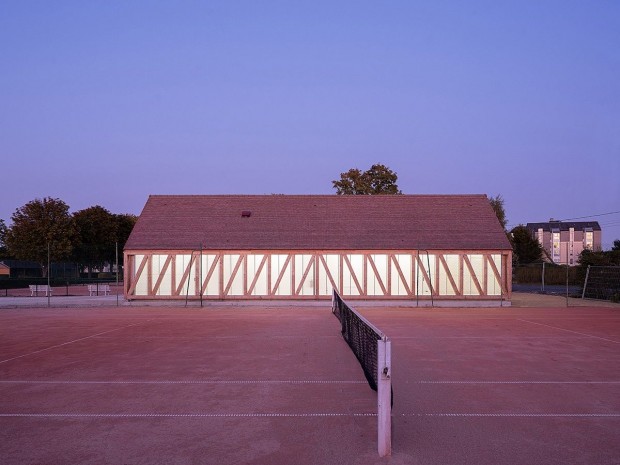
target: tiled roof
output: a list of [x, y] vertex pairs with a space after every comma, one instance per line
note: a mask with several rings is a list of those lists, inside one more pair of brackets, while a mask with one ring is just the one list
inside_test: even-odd
[[511, 247], [485, 195], [381, 195], [369, 196], [303, 195], [152, 195], [148, 200], [125, 246], [125, 250], [137, 250], [172, 249], [197, 250], [201, 247], [208, 250], [370, 250], [462, 249], [507, 250]]
[[570, 228], [573, 228], [578, 231], [582, 231], [587, 228], [590, 228], [595, 231], [601, 231], [599, 223], [595, 221], [591, 222], [565, 222], [556, 221], [552, 222], [527, 223], [526, 227], [530, 230], [536, 232], [540, 227], [544, 230], [549, 232], [553, 229], [558, 229], [562, 231], [569, 231]]

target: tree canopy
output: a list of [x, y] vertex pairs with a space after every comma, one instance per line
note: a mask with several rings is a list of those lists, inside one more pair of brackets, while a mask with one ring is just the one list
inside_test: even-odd
[[[116, 224], [116, 238], [118, 242], [118, 251], [122, 252], [132, 230], [137, 220], [137, 216], [132, 214], [115, 214], [114, 217]], [[119, 256], [119, 261], [122, 265], [123, 259], [123, 255], [120, 252]]]
[[49, 244], [49, 256], [51, 261], [56, 261], [70, 257], [77, 235], [74, 221], [69, 212], [69, 206], [61, 200], [48, 197], [41, 199], [36, 199], [15, 210], [11, 218], [13, 224], [6, 233], [5, 240], [9, 253], [17, 259], [34, 261], [39, 263], [45, 276], [47, 272], [48, 248]]
[[98, 205], [75, 212], [73, 216], [78, 233], [79, 240], [74, 251], [74, 258], [80, 263], [87, 265], [90, 273], [91, 269], [91, 265], [101, 265], [106, 262], [113, 262], [115, 257], [115, 243], [117, 239], [117, 223], [114, 215], [104, 208]]
[[540, 260], [542, 256], [542, 248], [538, 240], [534, 238], [529, 230], [524, 225], [519, 225], [512, 229], [510, 236], [516, 261], [520, 264], [525, 264], [534, 262]]
[[382, 164], [373, 164], [371, 168], [363, 172], [357, 168], [353, 168], [346, 172], [340, 174], [340, 179], [332, 181], [333, 187], [335, 188], [338, 195], [369, 195], [392, 194], [402, 194], [397, 185], [397, 173]]
[[504, 200], [501, 195], [497, 194], [495, 197], [491, 197], [489, 200], [492, 207], [503, 229], [506, 231], [507, 220], [505, 211], [504, 206]]
[[5, 220], [0, 219], [0, 258], [7, 258], [8, 256], [8, 251], [5, 242], [6, 235], [8, 231], [8, 229], [4, 221]]
[[579, 256], [579, 264], [586, 268], [588, 265], [595, 266], [620, 266], [620, 240], [615, 240], [612, 247], [609, 251], [593, 251], [589, 249], [584, 249]]

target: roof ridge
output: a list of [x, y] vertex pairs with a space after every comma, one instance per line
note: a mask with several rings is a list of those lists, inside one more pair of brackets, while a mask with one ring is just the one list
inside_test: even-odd
[[391, 194], [369, 195], [348, 195], [326, 194], [149, 194], [149, 198], [177, 197], [186, 197], [190, 198], [203, 197], [260, 197], [265, 198], [310, 197], [314, 198], [318, 197], [333, 198], [385, 198], [430, 197], [444, 197], [448, 198], [461, 197], [487, 197], [488, 194], [472, 193], [466, 194]]

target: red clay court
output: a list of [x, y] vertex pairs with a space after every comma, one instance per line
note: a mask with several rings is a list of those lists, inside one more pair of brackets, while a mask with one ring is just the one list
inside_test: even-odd
[[404, 464], [620, 464], [620, 307], [450, 309], [358, 308], [391, 338], [394, 400], [392, 458], [379, 459], [376, 449], [376, 393], [369, 388], [355, 357], [339, 334], [339, 323], [326, 306], [208, 306], [202, 309], [160, 307], [0, 309], [0, 462], [4, 464]]

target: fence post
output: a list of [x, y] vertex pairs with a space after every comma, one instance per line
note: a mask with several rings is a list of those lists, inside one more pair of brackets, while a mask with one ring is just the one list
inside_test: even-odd
[[590, 270], [590, 265], [588, 265], [585, 278], [582, 293], [582, 297], [580, 298], [584, 299], [585, 295], [586, 289], [587, 284]]
[[542, 265], [542, 291], [544, 294], [545, 290], [545, 263], [543, 260]]
[[391, 456], [391, 341], [384, 339], [377, 340], [378, 348], [378, 356], [379, 362], [377, 366], [378, 384], [377, 388], [378, 408], [378, 452], [381, 457]]

